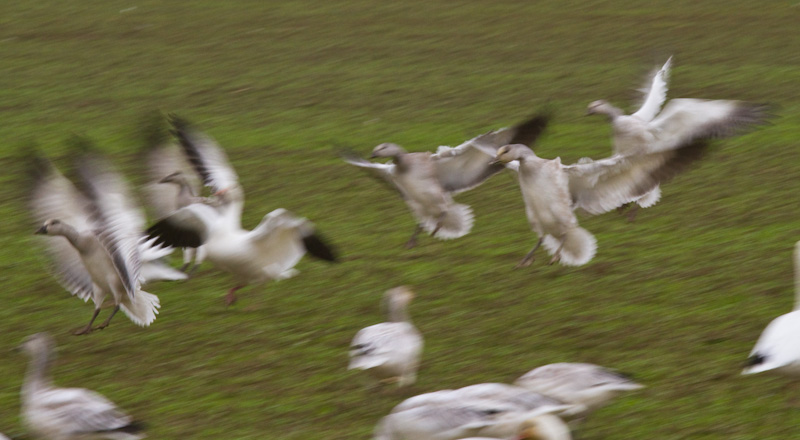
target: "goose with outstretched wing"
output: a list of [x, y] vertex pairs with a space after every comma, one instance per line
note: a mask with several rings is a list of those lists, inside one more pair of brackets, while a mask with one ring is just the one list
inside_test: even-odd
[[440, 146], [436, 153], [424, 152], [407, 152], [395, 143], [384, 143], [374, 147], [371, 158], [391, 158], [391, 163], [373, 163], [349, 153], [344, 157], [346, 162], [369, 170], [391, 183], [399, 192], [417, 221], [417, 227], [406, 245], [407, 249], [415, 246], [417, 237], [423, 230], [440, 239], [452, 239], [467, 235], [475, 222], [472, 210], [468, 205], [455, 203], [453, 195], [474, 188], [495, 174], [503, 170], [503, 166], [491, 163], [498, 147], [511, 143], [533, 144], [547, 125], [547, 116], [539, 115], [513, 127], [496, 130], [473, 138], [455, 147]]
[[241, 216], [244, 204], [244, 194], [235, 172], [221, 147], [210, 137], [198, 131], [181, 119], [171, 116], [171, 124], [187, 158], [204, 183], [213, 193], [214, 201], [209, 203], [193, 203], [178, 210], [149, 227], [148, 234], [159, 244], [176, 247], [204, 247], [207, 260], [220, 269], [233, 275], [236, 285], [229, 290], [225, 298], [228, 305], [236, 301], [235, 292], [246, 285], [291, 277], [298, 272], [293, 268], [307, 252], [313, 256], [326, 261], [336, 261], [335, 251], [316, 233], [314, 226], [309, 220], [299, 217], [284, 209], [277, 209], [266, 215], [255, 229], [247, 231], [241, 227]]

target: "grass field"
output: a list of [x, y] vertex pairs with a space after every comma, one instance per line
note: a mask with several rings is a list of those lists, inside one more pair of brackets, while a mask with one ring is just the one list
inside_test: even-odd
[[[511, 1], [195, 1], [118, 0], [77, 2], [41, 1], [0, 3], [0, 165], [0, 276], [2, 283], [0, 358], [0, 432], [24, 438], [19, 418], [19, 394], [27, 359], [9, 351], [31, 332], [50, 331], [59, 342], [56, 383], [96, 389], [148, 424], [153, 439], [367, 439], [376, 421], [402, 399], [418, 393], [481, 382], [507, 382], [536, 366], [559, 361], [593, 362], [631, 373], [647, 387], [596, 413], [579, 432], [582, 440], [631, 439], [786, 440], [800, 436], [800, 397], [793, 380], [772, 376], [741, 377], [740, 369], [761, 330], [773, 318], [792, 309], [793, 294], [791, 251], [800, 234], [800, 5], [795, 0]], [[344, 256], [336, 266], [304, 258], [297, 278], [242, 290], [239, 302], [227, 310], [222, 299], [230, 278], [206, 264], [188, 283], [152, 285], [163, 306], [157, 322], [143, 330], [119, 315], [109, 329], [81, 338], [68, 334], [91, 317], [92, 307], [68, 295], [46, 271], [26, 208], [25, 149], [35, 143], [63, 169], [71, 164], [64, 140], [75, 132], [92, 137], [135, 182], [143, 181], [138, 120], [155, 110], [177, 113], [195, 122], [225, 146], [247, 193], [244, 226], [255, 226], [265, 213], [281, 206], [312, 219]], [[596, 259], [579, 269], [545, 265], [543, 255], [528, 269], [512, 268], [536, 240], [525, 219], [519, 188], [510, 175], [500, 175], [457, 199], [473, 206], [477, 220], [471, 235], [447, 243], [424, 237], [413, 251], [401, 248], [415, 224], [399, 198], [332, 154], [334, 146], [347, 146], [366, 154], [378, 142], [393, 141], [416, 151], [455, 144], [487, 130], [517, 122], [548, 104], [558, 112], [547, 134], [535, 148], [539, 155], [573, 161], [583, 156], [601, 157], [610, 151], [610, 128], [602, 118], [583, 118], [587, 103], [603, 97], [629, 110], [647, 71], [675, 55], [670, 91], [672, 97], [724, 98], [773, 103], [779, 107], [772, 126], [720, 143], [706, 161], [663, 188], [663, 200], [630, 223], [617, 213], [582, 218], [580, 223], [598, 237]], [[400, 284], [412, 285], [419, 294], [410, 311], [427, 342], [418, 383], [408, 389], [377, 389], [361, 374], [346, 371], [348, 343], [358, 329], [382, 320], [378, 302], [384, 290]]]

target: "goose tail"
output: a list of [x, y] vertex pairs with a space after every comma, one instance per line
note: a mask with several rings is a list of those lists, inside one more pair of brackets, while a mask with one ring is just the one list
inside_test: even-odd
[[136, 324], [143, 327], [149, 326], [156, 318], [156, 315], [159, 313], [160, 301], [157, 296], [147, 292], [139, 290], [132, 299], [126, 298], [120, 306], [123, 312]]
[[[568, 266], [580, 266], [586, 264], [594, 257], [597, 248], [596, 239], [592, 234], [585, 229], [577, 227], [568, 232], [565, 236], [563, 246], [560, 253], [560, 264]], [[562, 244], [557, 238], [550, 235], [546, 235], [543, 241], [543, 245], [548, 251], [553, 256]]]

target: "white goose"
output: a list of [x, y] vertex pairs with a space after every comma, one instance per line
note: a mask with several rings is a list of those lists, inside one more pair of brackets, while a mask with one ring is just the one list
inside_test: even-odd
[[40, 333], [28, 337], [21, 347], [31, 358], [21, 393], [23, 421], [30, 431], [39, 438], [50, 440], [76, 440], [99, 439], [130, 440], [145, 438], [141, 425], [119, 409], [115, 404], [96, 392], [81, 388], [58, 388], [53, 385], [49, 373], [49, 369], [53, 355], [54, 343], [48, 334]]
[[[627, 155], [669, 149], [698, 137], [726, 137], [741, 132], [745, 129], [764, 122], [766, 118], [766, 106], [731, 100], [673, 99], [660, 111], [667, 94], [667, 84], [672, 57], [653, 76], [641, 107], [634, 114], [626, 115], [618, 108], [614, 107], [604, 100], [595, 101], [589, 104], [587, 114], [599, 114], [607, 116], [613, 128], [613, 153]], [[658, 203], [661, 193], [657, 186], [650, 191], [634, 199], [638, 206], [646, 208]], [[629, 219], [633, 219], [638, 208], [634, 208], [629, 214]]]
[[175, 247], [205, 247], [207, 259], [218, 268], [231, 273], [235, 278], [237, 284], [229, 290], [225, 301], [229, 305], [236, 301], [235, 291], [249, 284], [289, 278], [297, 273], [293, 268], [306, 252], [318, 258], [328, 261], [335, 261], [334, 251], [316, 235], [313, 224], [305, 218], [298, 217], [284, 209], [277, 209], [267, 214], [256, 228], [250, 231], [243, 229], [241, 225], [241, 216], [244, 203], [244, 195], [235, 172], [229, 164], [224, 152], [211, 138], [192, 129], [186, 122], [172, 116], [171, 122], [187, 157], [198, 173], [206, 186], [210, 187], [217, 199], [213, 206], [206, 203], [193, 203], [178, 210], [150, 227], [147, 231], [157, 243]]
[[452, 195], [474, 188], [504, 168], [491, 163], [494, 153], [498, 147], [511, 143], [532, 144], [545, 128], [547, 120], [545, 116], [538, 116], [518, 125], [490, 132], [471, 139], [454, 148], [442, 146], [433, 154], [426, 152], [409, 153], [395, 143], [383, 143], [374, 148], [371, 158], [391, 158], [392, 162], [387, 164], [373, 163], [351, 155], [345, 157], [346, 162], [376, 172], [380, 177], [389, 181], [400, 193], [417, 221], [417, 227], [405, 247], [410, 248], [416, 245], [416, 238], [423, 229], [438, 239], [453, 239], [466, 235], [472, 228], [474, 219], [471, 208], [467, 205], [454, 203]]
[[[451, 440], [479, 436], [494, 438], [505, 438], [513, 436], [537, 423], [538, 418], [547, 414], [559, 413], [570, 407], [545, 398], [547, 403], [531, 408], [517, 402], [470, 396], [473, 393], [456, 390], [446, 390], [413, 397], [400, 404], [378, 423], [375, 432], [375, 440]], [[538, 437], [549, 440], [548, 437]]]
[[84, 197], [75, 187], [48, 162], [39, 161], [39, 174], [32, 195], [30, 205], [34, 218], [43, 224], [35, 233], [63, 237], [46, 240], [46, 248], [54, 264], [57, 278], [67, 290], [85, 301], [92, 299], [95, 305], [94, 313], [89, 323], [74, 334], [89, 334], [92, 330], [92, 324], [98, 315], [107, 295], [112, 295], [115, 308], [99, 329], [107, 327], [115, 313], [120, 309], [137, 325], [148, 326], [155, 320], [160, 304], [158, 297], [142, 290], [140, 283], [161, 279], [184, 279], [187, 275], [170, 268], [157, 260], [170, 252], [140, 239], [144, 224], [143, 215], [132, 206], [124, 181], [99, 157], [85, 157], [79, 169], [88, 190], [89, 198]]
[[497, 150], [496, 162], [506, 164], [510, 169], [518, 171], [519, 182], [525, 204], [526, 214], [532, 229], [540, 236], [538, 242], [516, 267], [524, 267], [533, 263], [535, 251], [543, 244], [553, 257], [549, 264], [557, 262], [570, 266], [584, 265], [592, 259], [596, 251], [596, 240], [592, 234], [579, 226], [573, 209], [580, 208], [591, 214], [600, 214], [616, 208], [645, 193], [682, 170], [690, 163], [700, 158], [709, 145], [705, 139], [700, 139], [663, 150], [624, 156], [617, 155], [604, 159], [563, 166], [559, 158], [551, 160], [540, 158], [528, 147], [520, 144], [503, 146]]
[[361, 329], [355, 336], [350, 347], [350, 363], [348, 369], [358, 369], [365, 370], [377, 377], [383, 382], [396, 381], [399, 386], [409, 385], [415, 382], [421, 354], [423, 349], [423, 337], [412, 323], [407, 312], [407, 306], [414, 297], [413, 291], [404, 286], [389, 289], [384, 296], [388, 308], [389, 322], [377, 324]]
[[752, 374], [770, 371], [780, 374], [791, 376], [800, 376], [800, 340], [798, 336], [800, 332], [800, 240], [795, 245], [794, 255], [795, 303], [793, 311], [775, 318], [765, 329], [760, 336], [747, 361], [747, 366], [741, 374]]
[[597, 365], [586, 363], [555, 363], [536, 368], [525, 374], [515, 381], [515, 385], [559, 400], [565, 403], [575, 405], [578, 410], [571, 414], [574, 418], [582, 418], [603, 406], [616, 397], [626, 392], [643, 388], [644, 386], [619, 373]]

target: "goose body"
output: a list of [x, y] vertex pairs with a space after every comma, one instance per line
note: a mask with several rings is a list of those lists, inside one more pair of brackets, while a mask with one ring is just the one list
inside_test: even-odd
[[[756, 125], [763, 123], [767, 117], [766, 106], [731, 100], [674, 99], [661, 109], [666, 99], [668, 87], [667, 83], [672, 61], [671, 56], [659, 71], [655, 73], [645, 91], [645, 97], [640, 109], [628, 116], [620, 109], [613, 106], [603, 99], [589, 103], [587, 114], [598, 114], [605, 115], [611, 123], [613, 132], [613, 154], [632, 155], [670, 149], [698, 138], [719, 138], [732, 136]], [[661, 193], [659, 187], [655, 186], [649, 192], [631, 199], [641, 207], [649, 207], [658, 202]]]
[[211, 138], [195, 130], [184, 121], [172, 117], [172, 124], [186, 156], [203, 181], [215, 193], [213, 201], [197, 201], [178, 209], [149, 228], [147, 233], [156, 243], [174, 247], [203, 248], [206, 258], [216, 267], [231, 274], [237, 283], [226, 295], [226, 303], [231, 304], [236, 301], [235, 291], [247, 285], [288, 278], [298, 273], [293, 268], [306, 252], [326, 261], [335, 261], [334, 251], [315, 233], [314, 225], [305, 218], [299, 217], [284, 209], [277, 209], [264, 216], [258, 226], [250, 231], [241, 227], [241, 217], [244, 204], [244, 195], [235, 172], [228, 162], [224, 152]]
[[709, 145], [705, 139], [697, 139], [670, 149], [632, 155], [617, 155], [597, 161], [584, 161], [571, 165], [562, 165], [560, 158], [549, 160], [538, 157], [529, 147], [520, 144], [503, 146], [497, 150], [496, 162], [506, 164], [511, 169], [517, 171], [527, 217], [532, 229], [539, 237], [538, 242], [516, 267], [523, 267], [532, 263], [536, 249], [542, 244], [553, 257], [549, 263], [559, 262], [564, 265], [577, 266], [585, 264], [592, 259], [596, 251], [596, 240], [592, 234], [580, 227], [573, 211], [578, 208], [591, 214], [600, 214], [616, 208], [649, 191], [661, 182], [669, 179], [681, 171], [690, 163], [700, 158]]
[[141, 283], [163, 279], [172, 280], [186, 278], [185, 274], [170, 268], [158, 259], [169, 253], [169, 249], [154, 247], [153, 242], [141, 239], [144, 222], [140, 212], [133, 207], [123, 181], [101, 158], [87, 157], [83, 162], [81, 173], [90, 194], [88, 198], [83, 195], [49, 163], [41, 163], [40, 172], [31, 199], [31, 210], [35, 218], [43, 223], [36, 234], [55, 236], [44, 241], [53, 262], [57, 278], [66, 289], [85, 301], [92, 300], [96, 307], [90, 323], [75, 334], [86, 334], [92, 331], [92, 325], [107, 297], [112, 297], [115, 307], [110, 316], [99, 328], [105, 328], [119, 308], [137, 325], [146, 326], [154, 321], [160, 305], [158, 297], [142, 290]]
[[608, 403], [609, 401], [626, 392], [643, 388], [643, 385], [639, 384], [625, 376], [603, 367], [597, 365], [585, 363], [555, 363], [533, 369], [515, 381], [515, 385], [559, 400], [566, 403], [575, 405], [578, 410], [575, 415], [583, 417]]
[[456, 147], [440, 146], [435, 153], [425, 152], [407, 152], [395, 143], [383, 143], [373, 149], [371, 158], [389, 158], [393, 161], [387, 164], [373, 163], [354, 156], [347, 156], [344, 160], [353, 165], [371, 170], [381, 178], [389, 181], [405, 201], [417, 221], [417, 227], [405, 247], [416, 246], [416, 237], [423, 230], [440, 239], [452, 239], [461, 237], [470, 232], [474, 222], [473, 210], [467, 205], [455, 203], [452, 196], [475, 187], [504, 168], [492, 162], [492, 158], [497, 148], [511, 142], [532, 144], [546, 126], [546, 117], [539, 116], [513, 127], [496, 130], [473, 138]]
[[793, 311], [775, 318], [765, 329], [760, 336], [747, 361], [747, 366], [741, 374], [754, 374], [768, 371], [789, 376], [800, 376], [800, 331], [800, 240], [795, 244], [794, 257], [795, 287], [795, 303]]
[[385, 297], [388, 303], [390, 322], [379, 323], [362, 329], [355, 335], [350, 347], [350, 363], [348, 369], [358, 369], [365, 370], [382, 381], [396, 381], [399, 386], [409, 385], [415, 382], [420, 359], [423, 348], [423, 339], [421, 334], [411, 322], [406, 311], [407, 304], [413, 299], [413, 292], [405, 287], [397, 287], [386, 292]]
[[31, 357], [30, 363], [22, 389], [22, 419], [29, 430], [39, 438], [50, 440], [82, 440], [99, 439], [132, 440], [143, 438], [141, 426], [121, 410], [112, 402], [96, 392], [80, 388], [60, 388], [53, 385], [49, 376], [49, 368], [52, 356], [53, 341], [47, 334], [37, 334], [28, 338], [22, 347]]

